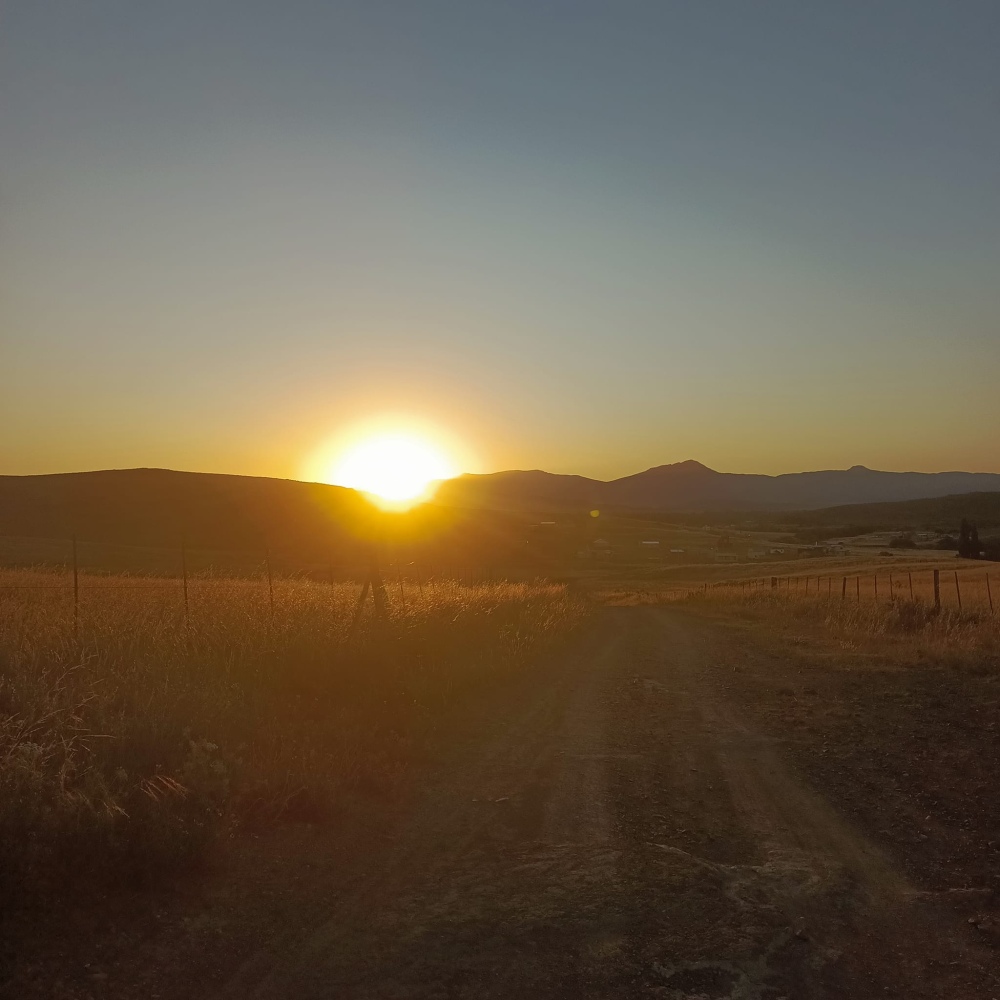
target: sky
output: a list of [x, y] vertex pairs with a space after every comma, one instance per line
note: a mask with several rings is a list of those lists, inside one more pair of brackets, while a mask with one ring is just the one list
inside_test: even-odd
[[0, 5], [0, 474], [25, 474], [145, 466], [300, 478], [315, 467], [315, 454], [356, 424], [397, 417], [446, 436], [468, 471], [531, 468], [609, 478], [692, 458], [722, 471], [776, 473], [864, 464], [885, 469], [1000, 471], [1000, 4], [984, 2], [745, 0], [450, 0], [78, 2], [7, 0]]

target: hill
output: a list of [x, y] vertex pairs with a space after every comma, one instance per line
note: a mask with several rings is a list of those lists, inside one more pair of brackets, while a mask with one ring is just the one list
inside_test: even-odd
[[[383, 516], [357, 491], [329, 485], [288, 480], [155, 469], [131, 469], [35, 476], [0, 476], [0, 537], [59, 540], [57, 561], [64, 561], [69, 538], [78, 537], [79, 542], [178, 551], [182, 537], [189, 549], [248, 553], [258, 562], [266, 550], [288, 565], [306, 565], [309, 561], [351, 563], [366, 559], [371, 543], [410, 546], [418, 539], [426, 558], [483, 561], [523, 539], [523, 531], [513, 529], [513, 516], [485, 511], [454, 512], [434, 505], [423, 505], [404, 515]], [[24, 551], [37, 552], [39, 561], [50, 561], [49, 550], [29, 545]], [[110, 564], [106, 551], [94, 563]]]
[[955, 472], [931, 473], [900, 473], [876, 471], [858, 465], [850, 469], [786, 474], [777, 476], [720, 473], [692, 460], [653, 468], [641, 473], [606, 482], [577, 476], [556, 475], [540, 471], [512, 471], [486, 475], [466, 475], [442, 484], [436, 501], [450, 506], [512, 510], [582, 510], [592, 507], [655, 511], [806, 510], [840, 505], [906, 501], [973, 492], [1000, 492], [1000, 474]]
[[[1000, 492], [982, 492], [925, 499], [795, 510], [737, 507], [742, 480], [770, 477], [723, 477], [691, 462], [607, 484], [572, 476], [553, 476], [541, 472], [469, 477], [444, 485], [438, 495], [447, 503], [424, 504], [404, 515], [382, 516], [356, 491], [322, 484], [252, 477], [142, 469], [20, 477], [0, 475], [0, 558], [9, 562], [66, 562], [70, 537], [92, 546], [81, 553], [94, 566], [173, 566], [183, 536], [196, 566], [232, 565], [232, 560], [211, 553], [242, 553], [256, 565], [266, 549], [287, 568], [363, 563], [372, 540], [389, 545], [428, 566], [503, 566], [508, 570], [531, 559], [552, 560], [557, 552], [566, 557], [595, 532], [614, 539], [622, 531], [640, 536], [649, 521], [668, 521], [676, 525], [734, 525], [754, 531], [790, 530], [817, 538], [879, 530], [936, 529], [954, 534], [962, 516], [975, 521], [984, 535], [1000, 532]], [[615, 485], [617, 498], [647, 499], [650, 490], [669, 488], [676, 502], [690, 510], [702, 502], [709, 508], [692, 513], [608, 504], [600, 488]], [[530, 504], [554, 514], [559, 528], [539, 528], [536, 517], [524, 512]], [[126, 553], [97, 552], [92, 545], [146, 547], [166, 555]], [[806, 496], [826, 479], [807, 478], [790, 495]], [[17, 539], [53, 539], [52, 545], [12, 543]], [[605, 515], [597, 522], [585, 513], [598, 505]]]

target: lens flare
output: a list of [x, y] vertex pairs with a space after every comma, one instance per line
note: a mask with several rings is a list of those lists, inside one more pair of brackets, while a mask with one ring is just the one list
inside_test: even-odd
[[437, 436], [417, 426], [389, 427], [383, 425], [357, 428], [341, 437], [337, 443], [329, 445], [314, 457], [310, 465], [310, 477], [336, 485], [352, 488], [364, 493], [381, 506], [390, 509], [403, 510], [431, 497], [438, 481], [456, 476], [461, 472], [457, 462], [452, 456], [455, 451], [436, 441]]

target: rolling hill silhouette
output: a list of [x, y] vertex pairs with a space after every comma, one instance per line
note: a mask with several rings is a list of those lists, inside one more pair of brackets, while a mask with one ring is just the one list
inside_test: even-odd
[[[0, 476], [0, 536], [81, 539], [137, 545], [175, 544], [182, 536], [192, 546], [311, 554], [330, 546], [341, 552], [363, 548], [372, 536], [373, 507], [356, 491], [330, 485], [267, 478], [151, 469], [135, 469], [33, 476]], [[718, 473], [694, 461], [658, 467], [610, 482], [529, 470], [464, 476], [442, 483], [434, 503], [421, 506], [397, 522], [414, 539], [433, 536], [474, 551], [522, 539], [514, 524], [532, 512], [581, 512], [594, 508], [641, 512], [812, 510], [840, 505], [908, 501], [976, 492], [1000, 493], [1000, 475], [954, 472], [933, 474], [877, 472], [859, 466], [848, 470], [769, 476]]]
[[858, 465], [850, 469], [785, 474], [777, 476], [719, 473], [693, 460], [651, 468], [643, 472], [607, 482], [580, 477], [533, 471], [513, 471], [484, 475], [465, 475], [442, 484], [435, 502], [452, 506], [520, 510], [573, 510], [599, 506], [649, 511], [744, 510], [804, 510], [840, 505], [923, 499], [964, 493], [1000, 491], [1000, 474], [956, 472], [928, 473], [902, 473], [875, 471]]

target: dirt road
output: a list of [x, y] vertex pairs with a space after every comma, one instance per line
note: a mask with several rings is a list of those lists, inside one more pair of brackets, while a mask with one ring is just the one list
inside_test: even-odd
[[603, 610], [570, 656], [510, 703], [502, 702], [451, 748], [385, 848], [346, 870], [323, 918], [306, 935], [290, 934], [252, 956], [217, 995], [222, 998], [594, 998], [1000, 997], [1000, 967], [991, 948], [973, 935], [953, 904], [963, 893], [929, 892], [907, 880], [889, 857], [796, 774], [779, 738], [762, 736], [733, 667], [733, 640], [720, 628], [667, 608], [624, 608]]

